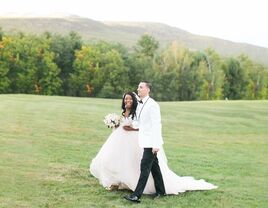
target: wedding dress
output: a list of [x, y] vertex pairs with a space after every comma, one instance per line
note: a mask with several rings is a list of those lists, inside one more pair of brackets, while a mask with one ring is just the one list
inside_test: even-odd
[[[90, 171], [92, 175], [98, 179], [101, 185], [107, 188], [114, 185], [119, 186], [119, 189], [129, 189], [133, 191], [135, 190], [139, 177], [140, 171], [140, 164], [143, 152], [143, 149], [138, 146], [138, 131], [125, 131], [122, 126], [128, 124], [133, 121], [129, 118], [125, 118], [118, 128], [113, 131], [101, 148], [97, 155], [92, 161], [90, 165]], [[208, 190], [217, 188], [218, 187], [203, 180], [197, 180], [192, 177], [186, 176], [181, 177], [175, 174], [168, 166], [166, 157], [163, 148], [161, 148], [157, 155], [165, 186], [166, 194], [176, 194], [192, 190]], [[153, 178], [151, 174], [150, 175], [143, 193], [146, 194], [154, 194], [155, 190]]]

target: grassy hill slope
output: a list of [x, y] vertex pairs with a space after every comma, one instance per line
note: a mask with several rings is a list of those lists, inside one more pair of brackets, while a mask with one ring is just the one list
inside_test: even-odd
[[[120, 113], [120, 100], [113, 100], [89, 98], [78, 98], [50, 96], [18, 95], [0, 95], [0, 207], [121, 207], [132, 206], [122, 198], [128, 191], [117, 191], [109, 192], [99, 185], [98, 181], [88, 173], [89, 164], [112, 130], [106, 128], [102, 120], [105, 115], [112, 112]], [[268, 137], [268, 101], [208, 101], [204, 102], [160, 102], [163, 126], [164, 146], [169, 162], [170, 168], [179, 175], [184, 176], [188, 175], [204, 179], [219, 186], [218, 190], [189, 192], [175, 196], [170, 196], [154, 201], [147, 196], [143, 196], [141, 207], [155, 206], [160, 207], [197, 207], [201, 208], [218, 207], [267, 207]]]

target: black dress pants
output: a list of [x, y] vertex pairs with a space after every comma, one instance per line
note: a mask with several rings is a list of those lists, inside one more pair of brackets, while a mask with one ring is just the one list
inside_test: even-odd
[[149, 177], [150, 172], [151, 172], [153, 177], [156, 191], [156, 193], [161, 194], [165, 194], [165, 188], [161, 171], [159, 165], [157, 155], [152, 153], [152, 148], [144, 148], [143, 156], [141, 161], [140, 168], [140, 176], [135, 190], [132, 195], [137, 197], [140, 198], [143, 192]]

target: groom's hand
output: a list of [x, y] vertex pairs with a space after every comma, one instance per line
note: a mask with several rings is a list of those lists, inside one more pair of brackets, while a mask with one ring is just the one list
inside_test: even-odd
[[159, 150], [159, 148], [153, 148], [152, 151], [152, 153], [156, 155]]

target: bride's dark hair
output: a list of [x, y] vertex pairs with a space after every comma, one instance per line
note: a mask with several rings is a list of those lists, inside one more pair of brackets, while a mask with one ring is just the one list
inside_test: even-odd
[[131, 96], [133, 101], [130, 112], [129, 117], [131, 114], [131, 117], [133, 120], [136, 115], [136, 110], [138, 103], [137, 99], [134, 93], [132, 92], [128, 92], [124, 94], [122, 99], [122, 103], [121, 107], [123, 111], [122, 112], [123, 117], [124, 115], [124, 114], [126, 111], [124, 100], [126, 96], [126, 95], [130, 95]]

